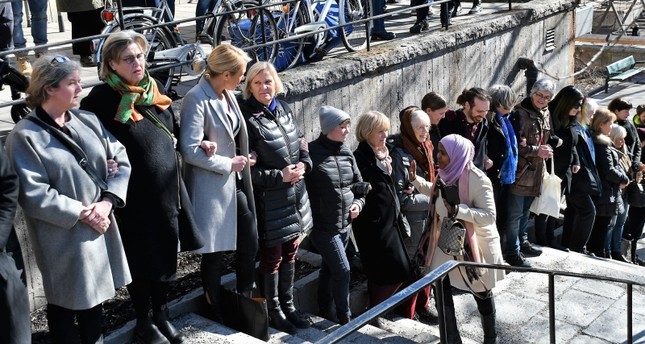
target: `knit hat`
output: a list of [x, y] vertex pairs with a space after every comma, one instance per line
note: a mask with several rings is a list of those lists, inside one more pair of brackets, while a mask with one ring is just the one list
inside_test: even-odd
[[325, 105], [320, 108], [319, 115], [321, 130], [323, 135], [327, 134], [337, 126], [346, 120], [350, 120], [350, 115], [343, 111], [339, 109], [329, 106]]

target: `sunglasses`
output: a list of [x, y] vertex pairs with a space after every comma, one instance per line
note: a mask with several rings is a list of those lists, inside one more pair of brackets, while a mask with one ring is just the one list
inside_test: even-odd
[[50, 65], [55, 66], [57, 66], [66, 62], [70, 61], [70, 59], [68, 57], [59, 55], [60, 56], [56, 56], [50, 61]]

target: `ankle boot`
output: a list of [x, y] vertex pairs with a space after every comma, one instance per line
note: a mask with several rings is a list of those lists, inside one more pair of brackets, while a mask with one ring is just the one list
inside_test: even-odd
[[135, 330], [135, 343], [140, 344], [170, 344], [166, 337], [162, 334], [149, 317], [137, 319]]
[[207, 254], [202, 255], [202, 260], [200, 269], [203, 288], [207, 302], [209, 306], [210, 315], [210, 319], [219, 323], [223, 324], [221, 305], [221, 280], [222, 260], [222, 256], [220, 252]]
[[497, 344], [496, 320], [495, 318], [496, 312], [491, 313], [493, 314], [485, 315], [481, 315], [481, 319], [484, 335], [484, 339], [483, 344]]
[[186, 336], [180, 332], [170, 323], [169, 318], [169, 310], [166, 305], [163, 305], [157, 314], [153, 314], [153, 320], [155, 324], [158, 328], [161, 333], [166, 337], [171, 344], [181, 344], [186, 340]]
[[279, 282], [278, 286], [280, 306], [286, 317], [289, 321], [297, 327], [303, 329], [311, 326], [311, 322], [309, 318], [300, 312], [296, 310], [293, 299], [294, 295], [294, 285], [295, 263], [287, 263], [283, 262], [279, 268]]
[[267, 307], [269, 318], [269, 322], [270, 326], [280, 331], [291, 334], [295, 333], [296, 329], [292, 323], [288, 321], [280, 307], [280, 302], [278, 296], [278, 273], [270, 274], [262, 273], [264, 295], [267, 302]]

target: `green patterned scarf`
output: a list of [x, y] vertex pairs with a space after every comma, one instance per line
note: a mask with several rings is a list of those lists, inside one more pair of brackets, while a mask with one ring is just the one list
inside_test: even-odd
[[128, 85], [115, 73], [111, 73], [105, 82], [122, 95], [114, 120], [124, 124], [138, 122], [144, 118], [142, 114], [135, 109], [135, 105], [146, 106], [154, 105], [163, 110], [167, 109], [172, 102], [170, 98], [160, 93], [157, 85], [154, 79], [150, 77], [146, 69], [144, 77], [136, 86]]

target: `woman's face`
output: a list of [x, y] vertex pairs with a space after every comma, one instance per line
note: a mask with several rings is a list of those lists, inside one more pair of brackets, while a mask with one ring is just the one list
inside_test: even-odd
[[388, 129], [384, 128], [376, 128], [372, 130], [372, 131], [368, 136], [367, 141], [371, 146], [378, 149], [379, 148], [383, 148], [385, 147], [385, 143], [388, 135]]
[[439, 143], [437, 157], [437, 163], [440, 169], [446, 169], [450, 162], [450, 158], [447, 153], [444, 147], [441, 143]]
[[46, 91], [48, 95], [46, 102], [52, 102], [62, 109], [66, 109], [67, 110], [79, 106], [80, 102], [79, 94], [81, 93], [82, 89], [80, 82], [80, 73], [76, 70], [60, 81], [57, 87], [48, 86]]
[[109, 65], [120, 78], [129, 85], [137, 85], [144, 78], [145, 72], [145, 54], [137, 43], [133, 43], [129, 45], [120, 53], [118, 58], [109, 61]]
[[264, 70], [256, 75], [251, 82], [251, 92], [254, 98], [264, 105], [268, 105], [272, 100], [275, 96], [275, 81], [271, 74], [268, 70]]
[[237, 72], [233, 73], [229, 72], [225, 72], [223, 73], [225, 82], [225, 89], [230, 90], [235, 90], [238, 84], [240, 84], [245, 79], [244, 74], [246, 70], [246, 63], [243, 63]]
[[641, 125], [645, 125], [645, 111], [644, 111], [640, 113], [639, 117]]
[[629, 115], [629, 109], [623, 109], [625, 110], [615, 111], [616, 116], [618, 120], [625, 121]]
[[622, 149], [625, 143], [625, 138], [616, 137], [614, 141], [614, 146], [619, 149]]
[[426, 109], [426, 112], [430, 118], [431, 124], [434, 125], [438, 125], [438, 124], [445, 116], [446, 111], [447, 113], [448, 107], [444, 107], [436, 110], [429, 109], [431, 108]]
[[422, 115], [422, 117], [415, 118], [411, 123], [414, 133], [415, 137], [419, 143], [423, 143], [429, 138], [430, 122], [429, 117]]
[[531, 100], [534, 107], [541, 110], [542, 109], [546, 107], [553, 96], [550, 92], [544, 90], [540, 90], [535, 92], [535, 93], [531, 95]]
[[350, 133], [350, 122], [348, 121], [344, 121], [344, 122], [334, 128], [326, 135], [329, 140], [336, 142], [345, 142], [347, 137]]
[[608, 121], [601, 124], [600, 129], [601, 133], [605, 135], [609, 135], [610, 131], [611, 131], [612, 121]]

